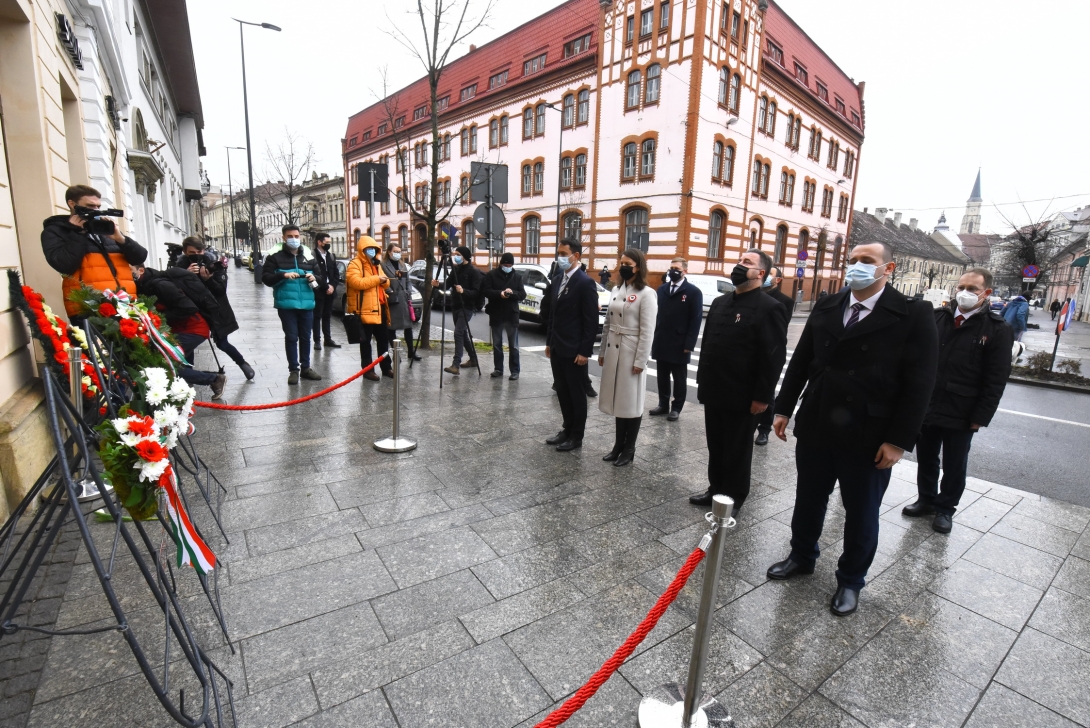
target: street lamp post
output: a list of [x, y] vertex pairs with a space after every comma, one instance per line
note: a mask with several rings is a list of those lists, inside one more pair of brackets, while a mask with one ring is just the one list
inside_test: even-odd
[[[268, 23], [254, 23], [237, 19], [232, 19], [239, 23], [240, 33], [240, 45], [242, 65], [242, 72], [244, 103], [244, 113], [246, 132], [246, 142], [249, 190], [250, 231], [252, 261], [256, 258], [259, 252], [259, 247], [256, 232], [256, 209], [253, 174], [252, 157], [252, 150], [248, 109], [248, 99], [244, 42], [244, 25], [256, 26], [280, 32], [281, 28]], [[255, 263], [255, 275], [258, 270]]]
[[227, 156], [228, 176], [228, 196], [230, 201], [231, 227], [231, 235], [234, 242], [233, 247], [235, 255], [238, 255], [238, 239], [235, 231], [235, 221], [233, 201], [232, 180], [230, 157], [229, 151], [234, 150], [240, 150], [247, 149], [247, 147], [237, 147], [225, 146]]
[[563, 153], [564, 149], [563, 144], [564, 117], [562, 108], [546, 101], [545, 106], [559, 112], [560, 114], [559, 152], [558, 157], [558, 184], [556, 206], [556, 247], [558, 247], [562, 238], [562, 222], [560, 217], [563, 164]]

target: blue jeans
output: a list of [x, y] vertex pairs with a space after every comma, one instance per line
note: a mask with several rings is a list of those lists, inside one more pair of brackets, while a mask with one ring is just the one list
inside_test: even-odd
[[[218, 377], [216, 373], [198, 370], [192, 367], [179, 367], [178, 375], [186, 382], [192, 385], [210, 385]], [[198, 334], [174, 333], [175, 338], [178, 342], [188, 362], [195, 362], [195, 350], [207, 340]]]
[[510, 356], [510, 372], [517, 375], [520, 371], [520, 360], [518, 348], [518, 320], [500, 320], [490, 322], [495, 371], [502, 372], [504, 363], [503, 348], [503, 336], [506, 332]]
[[285, 336], [285, 349], [290, 371], [297, 371], [301, 368], [310, 368], [310, 340], [313, 322], [313, 310], [285, 309], [277, 309]]

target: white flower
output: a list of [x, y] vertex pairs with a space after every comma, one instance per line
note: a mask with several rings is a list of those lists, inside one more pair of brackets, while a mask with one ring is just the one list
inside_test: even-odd
[[139, 470], [139, 480], [146, 482], [158, 482], [160, 477], [169, 465], [169, 460], [165, 458], [155, 462], [150, 462], [141, 460], [132, 467]]
[[188, 400], [191, 396], [195, 396], [195, 390], [191, 387], [183, 380], [178, 378], [171, 384], [170, 391], [171, 399], [176, 402], [182, 403]]
[[120, 439], [123, 444], [131, 448], [136, 446], [140, 442], [148, 438], [129, 432], [120, 434]]
[[179, 415], [178, 409], [171, 405], [166, 405], [161, 408], [156, 410], [154, 416], [155, 423], [162, 429], [175, 426], [177, 420]]
[[129, 426], [129, 419], [119, 419], [121, 418], [112, 420], [112, 424], [117, 432], [121, 434], [128, 432]]
[[172, 450], [176, 447], [178, 439], [178, 434], [176, 429], [172, 428], [166, 432], [166, 438], [164, 444], [168, 449]]
[[144, 368], [142, 372], [146, 379], [149, 387], [161, 387], [165, 388], [170, 385], [170, 381], [165, 369], [157, 367]]
[[153, 406], [157, 406], [167, 399], [168, 391], [165, 387], [154, 386], [156, 387], [149, 386], [148, 390], [145, 396], [146, 401]]

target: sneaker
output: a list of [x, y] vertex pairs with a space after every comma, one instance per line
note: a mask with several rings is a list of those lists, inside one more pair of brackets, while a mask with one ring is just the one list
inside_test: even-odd
[[499, 378], [503, 376], [503, 372], [501, 371], [493, 371], [490, 375], [491, 378]]
[[313, 381], [319, 381], [323, 378], [314, 370], [310, 367], [306, 367], [301, 370], [300, 374], [302, 378]]
[[298, 384], [300, 375], [298, 370], [291, 370], [288, 381], [288, 385], [294, 385]]
[[242, 362], [239, 366], [243, 372], [245, 377], [248, 381], [252, 381], [255, 376], [255, 371], [251, 365], [246, 362]]
[[219, 373], [211, 384], [212, 394], [212, 400], [220, 399], [227, 380], [225, 373]]
[[460, 375], [460, 367], [456, 365], [452, 365], [445, 368], [444, 367], [444, 371], [453, 375]]

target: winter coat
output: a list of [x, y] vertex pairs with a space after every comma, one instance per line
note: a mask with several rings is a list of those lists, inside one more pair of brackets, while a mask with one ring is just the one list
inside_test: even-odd
[[[239, 329], [238, 323], [227, 295], [228, 276], [226, 267], [212, 256], [207, 253], [203, 255], [205, 267], [212, 273], [208, 279], [199, 279], [215, 299], [218, 306], [215, 315], [207, 321], [217, 337], [222, 338]], [[176, 262], [175, 269], [187, 270], [191, 262], [183, 255]]]
[[[381, 265], [385, 275], [390, 279], [387, 294], [389, 317], [388, 325], [391, 330], [401, 331], [412, 328], [413, 322], [409, 310], [413, 288], [409, 280], [407, 267], [403, 262], [384, 259]], [[402, 277], [397, 279], [397, 274], [400, 270]]]
[[674, 295], [670, 295], [671, 282], [667, 282], [658, 288], [658, 314], [652, 351], [652, 358], [660, 362], [683, 364], [689, 363], [699, 335], [703, 311], [702, 292], [694, 285], [684, 279]]
[[550, 300], [542, 299], [541, 314], [547, 330], [545, 343], [551, 350], [551, 356], [571, 357], [582, 356], [589, 358], [593, 355], [593, 346], [598, 329], [599, 309], [597, 285], [581, 270], [572, 273], [566, 286], [562, 288], [564, 273], [558, 272], [552, 279], [544, 295]]
[[391, 284], [389, 280], [383, 283], [379, 280], [384, 274], [380, 265], [371, 260], [365, 252], [367, 247], [381, 248], [378, 243], [368, 236], [362, 236], [359, 242], [356, 256], [349, 264], [346, 271], [346, 293], [345, 314], [358, 314], [362, 323], [371, 324], [381, 324], [389, 320], [387, 292]]
[[1010, 354], [1013, 344], [1013, 331], [1000, 315], [987, 309], [986, 303], [985, 308], [964, 321], [960, 328], [955, 328], [956, 309], [941, 308], [934, 311], [939, 341], [937, 376], [924, 424], [965, 431], [972, 425], [987, 426], [996, 412], [1012, 368]]
[[[461, 308], [470, 312], [477, 311], [481, 302], [480, 290], [484, 275], [471, 263], [464, 263], [453, 267], [440, 284], [443, 289], [454, 292], [450, 296], [454, 310]], [[460, 285], [463, 289], [461, 295], [453, 290], [455, 285]]]
[[[278, 309], [297, 310], [313, 310], [315, 305], [314, 292], [304, 275], [314, 273], [315, 262], [308, 248], [302, 244], [295, 255], [286, 246], [281, 244], [268, 251], [263, 262], [262, 283], [274, 289], [274, 307]], [[284, 274], [289, 272], [299, 273], [299, 277], [292, 279], [285, 278]]]
[[[603, 330], [600, 357], [602, 361], [602, 378], [599, 396], [599, 410], [619, 418], [634, 418], [642, 416], [645, 406], [647, 364], [655, 334], [658, 308], [658, 295], [649, 285], [640, 290], [623, 283], [613, 288]], [[643, 370], [637, 375], [632, 372], [633, 366]]]
[[764, 293], [777, 301], [784, 307], [784, 311], [785, 325], [790, 325], [794, 310], [794, 302], [792, 298], [783, 293], [778, 289], [769, 287], [762, 289]]
[[128, 265], [142, 265], [147, 257], [147, 250], [131, 239], [125, 236], [125, 242], [120, 244], [111, 238], [89, 233], [70, 222], [68, 214], [48, 217], [44, 222], [41, 237], [44, 256], [50, 265], [63, 275], [62, 288], [66, 313], [71, 317], [80, 314], [80, 305], [69, 300], [69, 294], [83, 285], [99, 290], [124, 290], [131, 295], [136, 295], [137, 288]]
[[1018, 297], [1007, 303], [1002, 310], [1002, 317], [1011, 327], [1015, 334], [1023, 332], [1027, 329], [1028, 314], [1029, 304], [1023, 297]]
[[[486, 299], [485, 310], [489, 317], [490, 323], [513, 322], [517, 324], [519, 320], [519, 303], [526, 298], [525, 288], [521, 277], [518, 272], [504, 273], [499, 266], [484, 275], [480, 293]], [[512, 290], [512, 295], [506, 299], [500, 294], [508, 288]]]
[[156, 308], [162, 313], [168, 324], [172, 326], [198, 313], [208, 322], [216, 316], [218, 305], [215, 298], [195, 275], [187, 271], [175, 267], [161, 271], [150, 268], [144, 268], [144, 274], [136, 283], [139, 294], [143, 296], [154, 296], [156, 300]]
[[318, 288], [314, 289], [316, 295], [333, 295], [327, 293], [328, 286], [333, 286], [335, 295], [337, 286], [340, 281], [335, 257], [328, 251], [316, 246], [313, 252], [315, 259], [315, 276], [318, 283]]

